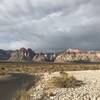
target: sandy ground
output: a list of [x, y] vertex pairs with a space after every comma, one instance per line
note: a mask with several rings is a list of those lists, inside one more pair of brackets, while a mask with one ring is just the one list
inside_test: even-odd
[[100, 70], [89, 70], [87, 71], [70, 71], [66, 72], [70, 74], [68, 75], [74, 75], [72, 76], [76, 77], [77, 80], [79, 80], [83, 81], [84, 85], [79, 86], [81, 87], [73, 88], [57, 88], [49, 90], [49, 91], [53, 93], [55, 95], [49, 96], [44, 96], [44, 91], [45, 89], [48, 85], [48, 80], [53, 77], [55, 76], [59, 76], [59, 72], [52, 73], [52, 74], [47, 73], [46, 72], [42, 78], [41, 82], [34, 88], [30, 90], [31, 92], [31, 100], [41, 100], [39, 99], [44, 100], [100, 100]]

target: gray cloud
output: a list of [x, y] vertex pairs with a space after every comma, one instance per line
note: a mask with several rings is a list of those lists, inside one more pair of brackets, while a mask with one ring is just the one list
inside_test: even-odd
[[6, 49], [14, 49], [22, 47], [30, 47], [36, 50], [38, 49], [47, 50], [58, 50], [67, 48], [71, 47], [72, 48], [93, 49], [98, 50], [96, 49], [100, 49], [99, 45], [100, 39], [99, 40], [100, 34], [100, 27], [99, 29], [100, 23], [100, 0], [50, 0], [19, 0], [21, 1], [15, 0], [0, 0], [0, 47]]

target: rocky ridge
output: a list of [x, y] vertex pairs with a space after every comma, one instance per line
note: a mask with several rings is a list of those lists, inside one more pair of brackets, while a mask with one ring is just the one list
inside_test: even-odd
[[66, 51], [60, 54], [56, 57], [55, 62], [64, 62], [71, 61], [84, 62], [100, 62], [100, 52], [90, 51], [83, 51], [79, 49], [67, 49]]
[[27, 48], [22, 48], [18, 50], [11, 50], [13, 51], [7, 50], [0, 50], [0, 60], [7, 61], [13, 61], [11, 62], [15, 61], [15, 62], [17, 61], [24, 62], [22, 61], [26, 62], [24, 61], [39, 62], [55, 62], [59, 63], [63, 62], [61, 63], [68, 62], [100, 62], [100, 51], [85, 51], [78, 49], [68, 49], [63, 52], [59, 53], [41, 53], [43, 52], [38, 53], [34, 52], [31, 48], [25, 49]]

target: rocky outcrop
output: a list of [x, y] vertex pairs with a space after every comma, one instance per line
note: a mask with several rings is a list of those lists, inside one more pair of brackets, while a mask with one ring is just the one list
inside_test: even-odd
[[53, 53], [39, 53], [35, 55], [33, 59], [34, 62], [54, 62], [54, 61], [56, 57], [57, 56]]
[[46, 53], [45, 56], [46, 61], [50, 62], [54, 62], [55, 58], [56, 58], [56, 54], [54, 53]]
[[33, 58], [32, 60], [35, 62], [45, 62], [46, 61], [45, 54], [43, 53], [37, 53]]
[[17, 50], [13, 51], [12, 51], [9, 59], [7, 60], [10, 61], [15, 62], [20, 60], [19, 57], [19, 51]]
[[21, 61], [19, 62], [27, 61], [31, 61], [34, 56], [35, 56], [35, 52], [31, 49], [30, 48], [26, 49], [27, 48], [22, 48], [19, 50], [13, 51], [11, 54], [11, 56], [8, 61]]
[[100, 58], [97, 56], [96, 52], [90, 51], [83, 51], [79, 49], [69, 49], [64, 52], [60, 54], [56, 57], [55, 62], [63, 62], [72, 61], [85, 62], [100, 62]]
[[11, 51], [11, 56], [8, 61], [16, 61], [14, 62], [18, 61], [23, 62], [23, 61], [27, 61], [40, 62], [44, 62], [48, 61], [49, 62], [53, 62], [55, 60], [56, 56], [54, 53], [35, 53], [31, 48], [25, 49], [27, 48], [21, 48], [20, 50], [16, 50], [12, 52]]
[[30, 48], [26, 49], [27, 48], [21, 48], [19, 51], [20, 61], [31, 61], [34, 56], [35, 56], [35, 52]]

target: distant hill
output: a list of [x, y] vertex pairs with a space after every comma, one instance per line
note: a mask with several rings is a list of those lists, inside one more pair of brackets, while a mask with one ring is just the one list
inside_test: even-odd
[[0, 61], [4, 61], [17, 62], [19, 61], [20, 62], [32, 61], [33, 62], [59, 62], [57, 63], [63, 62], [61, 63], [65, 62], [69, 62], [69, 61], [73, 62], [77, 61], [78, 62], [100, 62], [100, 51], [85, 51], [78, 49], [67, 49], [64, 51], [53, 53], [52, 52], [46, 53], [48, 52], [44, 53], [40, 52], [41, 53], [36, 53], [30, 48], [27, 49], [23, 47], [23, 48], [18, 49], [20, 50], [4, 50], [0, 49]]
[[0, 49], [0, 60], [5, 60], [9, 59], [10, 55], [10, 51], [8, 51]]

